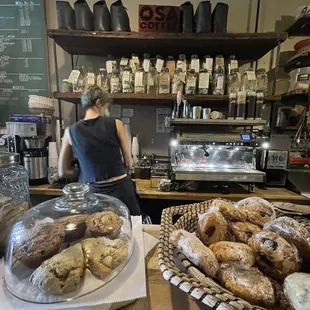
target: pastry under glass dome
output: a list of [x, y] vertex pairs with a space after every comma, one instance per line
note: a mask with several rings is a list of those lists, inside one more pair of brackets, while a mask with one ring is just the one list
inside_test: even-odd
[[66, 185], [63, 191], [65, 196], [44, 202], [26, 212], [14, 225], [9, 236], [5, 259], [5, 284], [9, 291], [18, 298], [35, 303], [52, 303], [68, 301], [88, 294], [103, 286], [121, 272], [128, 262], [133, 252], [133, 241], [131, 217], [128, 208], [119, 200], [110, 196], [90, 193], [88, 185], [77, 183]]

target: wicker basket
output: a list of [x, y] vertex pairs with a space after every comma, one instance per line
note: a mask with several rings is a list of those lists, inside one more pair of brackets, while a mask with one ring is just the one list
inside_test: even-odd
[[[198, 220], [198, 214], [206, 212], [212, 203], [212, 200], [203, 202], [164, 209], [162, 215], [161, 220], [160, 239], [158, 249], [158, 259], [161, 270], [165, 279], [211, 308], [219, 310], [257, 310], [266, 309], [261, 307], [252, 305], [248, 302], [240, 298], [235, 296], [229, 291], [225, 289], [213, 280], [202, 273], [179, 252], [176, 252], [173, 246], [169, 241], [170, 233], [176, 229], [184, 229], [190, 232], [195, 232]], [[298, 221], [304, 224], [309, 223], [307, 219], [300, 217], [293, 217]], [[284, 215], [277, 212], [277, 216]]]

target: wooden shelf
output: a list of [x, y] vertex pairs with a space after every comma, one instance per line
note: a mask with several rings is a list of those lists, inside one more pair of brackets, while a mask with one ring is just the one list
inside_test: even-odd
[[254, 126], [267, 124], [265, 120], [240, 120], [220, 119], [206, 119], [208, 120], [202, 119], [175, 119], [171, 120], [171, 125], [219, 125], [224, 126], [222, 125], [229, 126]]
[[[114, 94], [110, 94], [113, 101], [118, 102], [122, 104], [127, 104], [132, 105], [136, 104], [143, 105], [167, 105], [167, 104], [171, 105], [172, 100], [176, 99], [176, 94], [146, 94], [124, 93], [116, 93]], [[184, 96], [187, 100], [191, 102], [198, 101], [203, 105], [204, 102], [228, 102], [228, 95], [221, 96], [209, 95], [192, 95], [194, 96], [187, 95], [189, 96]], [[76, 104], [80, 104], [81, 93], [69, 93], [53, 92], [53, 98], [62, 100]]]
[[304, 14], [295, 21], [286, 31], [290, 36], [310, 36], [310, 14]]
[[49, 37], [55, 40], [58, 45], [70, 54], [81, 55], [86, 55], [105, 56], [109, 54], [118, 57], [134, 53], [141, 55], [146, 52], [151, 52], [153, 56], [159, 54], [165, 57], [170, 55], [175, 56], [181, 53], [187, 54], [188, 56], [194, 53], [202, 57], [208, 54], [214, 56], [218, 54], [223, 54], [225, 58], [233, 54], [238, 59], [242, 60], [255, 61], [277, 46], [278, 42], [282, 42], [286, 40], [288, 34], [271, 32], [265, 33], [237, 33], [217, 34], [213, 33], [203, 34], [159, 33], [117, 32], [91, 32], [85, 31], [51, 29], [47, 31]]
[[305, 55], [297, 54], [296, 55], [289, 59], [284, 65], [284, 70], [288, 73], [293, 70], [298, 68], [305, 67], [309, 67], [310, 65], [310, 55], [308, 54]]
[[308, 103], [308, 91], [304, 90], [294, 90], [296, 91], [291, 91], [287, 93], [281, 95], [281, 101], [286, 102], [291, 102], [295, 104]]

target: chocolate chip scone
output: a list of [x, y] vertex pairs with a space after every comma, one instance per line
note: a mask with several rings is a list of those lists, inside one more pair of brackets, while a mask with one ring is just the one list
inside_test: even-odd
[[87, 214], [77, 214], [79, 215], [74, 215], [63, 217], [57, 220], [57, 223], [63, 225], [65, 232], [65, 242], [71, 242], [75, 240], [79, 239], [83, 237], [86, 231], [87, 226], [86, 224], [86, 220], [88, 216]]
[[34, 271], [30, 278], [30, 282], [39, 289], [45, 293], [53, 294], [56, 295], [75, 291], [81, 283], [84, 275], [85, 267], [85, 260], [81, 244], [79, 243], [64, 250], [60, 253], [47, 260], [38, 268]]
[[65, 233], [62, 225], [58, 225], [54, 223], [45, 223], [43, 224], [37, 224], [32, 227], [28, 229], [22, 225], [15, 225], [11, 234], [10, 237], [14, 239], [13, 241], [14, 245], [13, 254], [18, 260], [30, 268], [36, 268], [41, 265], [41, 263], [58, 253], [64, 238]]
[[96, 276], [103, 279], [109, 275], [112, 270], [116, 268], [124, 262], [127, 257], [128, 253], [128, 248], [127, 244], [123, 241], [119, 239], [111, 240], [104, 237], [100, 238], [92, 238], [86, 239], [82, 241], [82, 245], [84, 253], [86, 260], [86, 265], [89, 270]]
[[95, 213], [89, 216], [86, 221], [87, 225], [92, 237], [94, 237], [107, 236], [111, 238], [115, 238], [119, 235], [121, 228], [123, 224], [123, 221], [115, 212], [111, 211], [103, 211], [105, 212], [101, 212]]

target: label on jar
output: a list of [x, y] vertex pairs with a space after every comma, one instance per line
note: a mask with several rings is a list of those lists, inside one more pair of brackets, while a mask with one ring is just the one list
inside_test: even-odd
[[156, 62], [156, 68], [157, 72], [158, 72], [160, 73], [162, 69], [164, 64], [164, 60], [162, 59], [157, 59]]
[[203, 63], [203, 68], [208, 70], [210, 72], [214, 71], [213, 70], [213, 58], [206, 58], [204, 65]]
[[120, 62], [120, 66], [127, 66], [128, 64], [129, 59], [124, 57], [122, 57]]
[[107, 73], [110, 74], [112, 73], [113, 67], [112, 61], [108, 60], [106, 63], [106, 65]]
[[194, 78], [188, 78], [187, 81], [187, 87], [191, 87], [195, 88], [196, 86], [196, 79]]
[[135, 87], [141, 87], [145, 86], [143, 84], [143, 72], [136, 72], [135, 77]]
[[135, 73], [136, 71], [136, 67], [137, 69], [135, 62], [133, 60], [130, 60], [129, 64], [130, 62], [130, 67], [132, 71], [132, 73]]
[[309, 74], [298, 74], [297, 77], [297, 81], [308, 81], [309, 79], [310, 74], [309, 76]]
[[224, 58], [220, 57], [221, 58], [216, 58], [216, 66], [224, 66]]
[[187, 66], [186, 61], [178, 60], [177, 64], [177, 68], [181, 69], [182, 71], [182, 72], [186, 73], [187, 69]]
[[122, 79], [123, 77], [123, 82], [129, 82], [130, 80], [130, 72], [126, 71], [124, 71], [123, 74]]
[[148, 78], [148, 86], [154, 86], [155, 85], [155, 81], [153, 77], [154, 76], [149, 75]]
[[264, 100], [264, 93], [262, 92], [258, 92], [256, 98], [255, 115], [255, 119], [262, 119], [262, 111]]
[[254, 71], [246, 71], [247, 77], [249, 82], [250, 81], [255, 81], [256, 80], [256, 76]]
[[80, 75], [80, 71], [78, 70], [72, 70], [68, 79], [68, 83], [69, 82], [73, 84], [77, 84], [78, 79]]
[[139, 63], [139, 57], [137, 56], [133, 56], [132, 59], [135, 64], [139, 65], [140, 61]]
[[143, 62], [143, 68], [145, 72], [149, 72], [150, 64], [150, 60], [149, 59], [145, 59]]
[[102, 79], [100, 74], [98, 74], [96, 80], [96, 84], [99, 86], [101, 86], [101, 81]]
[[200, 63], [199, 59], [194, 59], [192, 60], [191, 61], [191, 69], [194, 69], [196, 73], [199, 73], [200, 67]]
[[112, 77], [111, 80], [111, 86], [114, 88], [119, 86], [119, 78], [117, 77]]
[[240, 104], [245, 104], [246, 102], [246, 92], [243, 91], [239, 91], [237, 94], [237, 103]]
[[218, 76], [216, 82], [216, 89], [223, 89], [224, 83], [224, 76]]
[[95, 74], [93, 73], [87, 73], [87, 85], [90, 86], [94, 85], [95, 83]]
[[234, 69], [238, 69], [238, 61], [236, 60], [231, 60], [230, 63], [230, 70]]
[[209, 81], [210, 77], [209, 73], [200, 73], [199, 76], [199, 89], [205, 89], [203, 88], [208, 89], [209, 87]]

